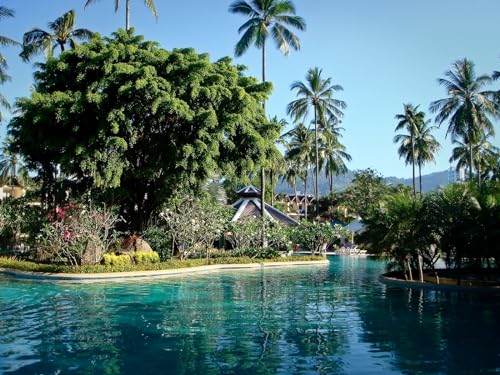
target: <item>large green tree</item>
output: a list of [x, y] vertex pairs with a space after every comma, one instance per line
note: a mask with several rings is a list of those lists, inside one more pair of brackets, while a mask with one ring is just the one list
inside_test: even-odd
[[77, 40], [87, 41], [93, 34], [90, 30], [82, 28], [75, 29], [76, 18], [76, 14], [74, 10], [70, 10], [52, 22], [48, 23], [49, 32], [38, 28], [34, 28], [24, 34], [23, 39], [23, 48], [20, 54], [21, 58], [25, 61], [29, 61], [33, 56], [42, 53], [48, 58], [53, 56], [57, 47], [63, 52], [68, 44], [74, 49], [77, 44]]
[[140, 231], [153, 212], [170, 196], [187, 191], [197, 191], [208, 177], [215, 173], [228, 178], [250, 174], [264, 163], [265, 157], [279, 135], [279, 129], [267, 121], [260, 104], [270, 92], [255, 79], [244, 75], [241, 67], [235, 67], [227, 57], [211, 64], [208, 54], [198, 55], [191, 49], [167, 51], [129, 31], [120, 30], [110, 38], [93, 37], [91, 41], [48, 61], [36, 74], [35, 89], [30, 97], [17, 100], [18, 115], [10, 122], [10, 132], [14, 139], [15, 149], [21, 153], [28, 167], [35, 172], [45, 188], [50, 190], [58, 170], [73, 177], [75, 188], [86, 190], [92, 189], [94, 200], [99, 196], [109, 204], [118, 204], [131, 230]]
[[[266, 44], [270, 34], [279, 49], [284, 55], [288, 55], [291, 48], [296, 50], [300, 50], [300, 40], [292, 31], [289, 27], [299, 30], [305, 30], [306, 24], [302, 17], [296, 15], [296, 10], [292, 1], [288, 0], [253, 0], [249, 2], [242, 0], [236, 0], [230, 5], [229, 9], [230, 13], [241, 14], [249, 19], [239, 28], [238, 32], [243, 34], [235, 47], [235, 55], [238, 57], [244, 54], [249, 48], [253, 44], [262, 51], [262, 83], [266, 82]], [[261, 169], [261, 199], [264, 203], [265, 193], [265, 170]], [[265, 205], [262, 203], [262, 217], [264, 217]], [[265, 99], [263, 105], [265, 112]]]
[[[125, 12], [126, 22], [125, 24], [126, 30], [130, 30], [130, 18], [131, 0], [125, 0]], [[154, 0], [144, 0], [144, 4], [151, 12], [156, 19], [158, 18], [158, 14]], [[114, 0], [115, 13], [117, 13], [119, 9], [121, 0]], [[87, 0], [85, 4], [85, 8], [94, 3], [98, 1], [96, 0]]]
[[451, 135], [453, 141], [462, 139], [467, 145], [469, 150], [469, 179], [472, 180], [474, 164], [473, 140], [480, 138], [482, 133], [494, 135], [494, 126], [489, 116], [495, 117], [499, 115], [497, 92], [482, 89], [491, 83], [492, 78], [487, 75], [476, 76], [474, 62], [465, 58], [455, 62], [450, 70], [445, 73], [445, 78], [438, 79], [438, 83], [446, 89], [448, 97], [432, 102], [430, 106], [431, 112], [436, 113], [436, 122], [440, 124], [448, 120], [447, 134]]
[[291, 86], [291, 90], [296, 92], [297, 99], [289, 103], [287, 107], [287, 113], [295, 118], [296, 121], [307, 117], [312, 106], [314, 115], [315, 137], [315, 187], [316, 215], [319, 214], [318, 198], [319, 198], [318, 182], [319, 170], [319, 134], [318, 123], [327, 123], [327, 120], [339, 122], [339, 118], [343, 116], [342, 110], [346, 108], [346, 103], [334, 97], [336, 92], [343, 90], [342, 86], [333, 84], [331, 78], [326, 79], [322, 77], [322, 70], [317, 67], [308, 70], [305, 82], [297, 81], [293, 82]]
[[[0, 85], [10, 80], [11, 78], [6, 72], [7, 67], [8, 68], [6, 59], [4, 57], [0, 52]], [[3, 6], [0, 6], [0, 21], [6, 18], [12, 18], [15, 14], [13, 10]], [[1, 47], [18, 45], [18, 43], [14, 40], [5, 36], [0, 35], [0, 45]], [[10, 109], [10, 104], [4, 95], [0, 94], [0, 106], [1, 106], [8, 110]], [[2, 121], [2, 114], [0, 110], [0, 121]]]

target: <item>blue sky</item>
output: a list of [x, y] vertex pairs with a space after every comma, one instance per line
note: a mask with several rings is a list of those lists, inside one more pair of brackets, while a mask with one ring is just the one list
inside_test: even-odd
[[[286, 118], [286, 104], [295, 98], [289, 87], [294, 80], [302, 80], [310, 67], [317, 66], [323, 69], [323, 74], [345, 88], [338, 96], [348, 104], [343, 123], [345, 129], [344, 142], [353, 159], [349, 166], [352, 170], [373, 167], [386, 176], [408, 177], [412, 170], [397, 158], [397, 146], [392, 143], [396, 123], [394, 115], [402, 112], [403, 103], [419, 104], [427, 113], [430, 101], [445, 97], [446, 93], [436, 82], [456, 59], [466, 57], [474, 61], [479, 74], [500, 70], [500, 0], [295, 0], [297, 11], [307, 21], [307, 31], [300, 34], [302, 49], [284, 58], [272, 45], [268, 52], [267, 78], [274, 84], [274, 91], [268, 103], [268, 115]], [[192, 47], [199, 52], [208, 52], [213, 61], [225, 56], [233, 56], [233, 48], [238, 39], [237, 29], [246, 19], [228, 12], [229, 0], [156, 0], [160, 19], [156, 22], [141, 0], [132, 0], [132, 26], [148, 39], [158, 41], [163, 48]], [[16, 18], [1, 21], [0, 33], [20, 41], [23, 33], [33, 27], [46, 28], [47, 23], [70, 9], [77, 10], [77, 27], [83, 27], [108, 35], [120, 27], [124, 27], [125, 19], [123, 5], [118, 14], [114, 14], [114, 0], [102, 0], [84, 11], [85, 0], [0, 0], [0, 4], [16, 10]], [[20, 61], [16, 47], [2, 50], [9, 63], [9, 73], [14, 79], [0, 88], [3, 93], [12, 103], [16, 97], [29, 95], [32, 81], [33, 66]], [[452, 146], [446, 137], [444, 124], [435, 134], [443, 146], [435, 163], [424, 168], [424, 174], [447, 169]], [[234, 62], [248, 66], [248, 74], [260, 77], [260, 51], [252, 49]], [[0, 130], [0, 134], [5, 133], [5, 121]], [[498, 137], [492, 142], [499, 146]], [[499, 89], [498, 82], [493, 88]]]

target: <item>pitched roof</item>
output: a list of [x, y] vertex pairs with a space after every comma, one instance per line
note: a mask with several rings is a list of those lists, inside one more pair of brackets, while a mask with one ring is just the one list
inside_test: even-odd
[[[242, 197], [232, 205], [236, 210], [236, 212], [232, 219], [233, 223], [244, 217], [253, 217], [258, 218], [262, 217], [261, 212], [261, 201], [259, 198], [260, 190], [252, 186], [249, 186], [237, 192]], [[271, 220], [280, 222], [286, 225], [299, 225], [299, 222], [298, 222], [274, 207], [266, 203], [265, 206], [265, 215]], [[258, 192], [257, 196], [252, 196], [256, 191]]]

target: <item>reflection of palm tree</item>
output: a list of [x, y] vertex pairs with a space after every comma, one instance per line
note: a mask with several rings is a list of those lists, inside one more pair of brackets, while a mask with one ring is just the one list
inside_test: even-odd
[[338, 118], [344, 116], [341, 110], [346, 108], [346, 102], [334, 98], [334, 92], [343, 90], [342, 86], [338, 85], [333, 85], [330, 78], [325, 79], [321, 76], [322, 70], [316, 67], [308, 70], [305, 83], [300, 81], [292, 82], [291, 89], [296, 91], [297, 99], [288, 104], [287, 113], [293, 116], [296, 120], [304, 118], [309, 114], [310, 107], [312, 106], [314, 111], [314, 117], [315, 131], [314, 135], [315, 141], [315, 187], [316, 215], [319, 215], [318, 194], [319, 196], [318, 186], [319, 164], [319, 143], [318, 124], [320, 120], [324, 121], [328, 118], [333, 119], [330, 121], [338, 121]]
[[[6, 75], [7, 64], [6, 60], [2, 54], [0, 54], [0, 85], [10, 80], [10, 76]], [[5, 18], [9, 18], [14, 17], [14, 11], [10, 9], [0, 5], [0, 20]], [[0, 35], [0, 46], [4, 47], [7, 46], [14, 46], [19, 44], [17, 42], [5, 36]], [[10, 110], [10, 105], [7, 99], [0, 93], [0, 106], [4, 107], [5, 109]], [[2, 121], [2, 114], [0, 111], [0, 121]]]
[[[154, 0], [144, 0], [144, 4], [148, 7], [156, 19], [158, 18], [158, 15]], [[130, 26], [130, 0], [126, 0], [126, 30], [129, 30]], [[120, 5], [120, 0], [115, 0], [115, 13], [117, 13]], [[90, 5], [96, 2], [96, 0], [87, 0], [87, 1], [84, 7], [86, 8]]]
[[394, 143], [401, 143], [398, 152], [400, 158], [404, 158], [406, 164], [412, 164], [412, 170], [413, 194], [416, 195], [415, 170], [416, 161], [415, 146], [415, 140], [418, 134], [418, 130], [422, 123], [425, 122], [425, 112], [417, 110], [419, 106], [414, 106], [410, 104], [404, 104], [404, 113], [395, 115], [395, 119], [399, 121], [394, 131], [406, 130], [408, 134], [398, 134], [393, 138]]
[[77, 45], [76, 40], [88, 40], [93, 34], [89, 29], [74, 29], [75, 25], [76, 17], [74, 10], [70, 10], [54, 21], [48, 24], [50, 32], [41, 29], [35, 28], [25, 33], [23, 37], [23, 49], [20, 55], [24, 61], [29, 61], [31, 57], [43, 52], [47, 58], [52, 57], [56, 48], [59, 47], [62, 53], [68, 43], [72, 49]]
[[314, 150], [315, 139], [314, 132], [309, 129], [302, 123], [301, 123], [283, 136], [290, 138], [289, 147], [286, 153], [285, 157], [287, 160], [291, 160], [302, 169], [301, 177], [303, 177], [305, 194], [305, 198], [304, 202], [305, 206], [305, 217], [307, 221], [308, 198], [307, 197], [307, 182], [309, 169], [312, 163]]
[[473, 63], [470, 60], [465, 59], [454, 62], [451, 70], [445, 72], [445, 78], [437, 80], [447, 91], [449, 97], [432, 102], [429, 109], [436, 114], [437, 112], [436, 121], [441, 125], [445, 120], [449, 120], [447, 134], [451, 134], [453, 142], [462, 139], [463, 143], [467, 144], [469, 152], [469, 159], [467, 164], [469, 168], [469, 179], [472, 181], [474, 152], [473, 149], [473, 140], [480, 138], [480, 134], [489, 134], [494, 135], [494, 127], [487, 115], [498, 116], [499, 111], [495, 102], [497, 94], [495, 91], [480, 91], [484, 86], [491, 83], [492, 79], [489, 75], [476, 76]]
[[[262, 50], [262, 82], [266, 82], [266, 43], [270, 33], [278, 48], [284, 55], [288, 55], [290, 47], [296, 50], [300, 49], [300, 43], [299, 39], [288, 27], [290, 26], [299, 30], [305, 30], [306, 25], [304, 20], [300, 17], [295, 15], [296, 12], [295, 7], [290, 0], [252, 0], [251, 4], [243, 0], [236, 0], [230, 5], [229, 10], [232, 13], [241, 14], [249, 18], [239, 29], [239, 33], [243, 32], [242, 36], [235, 46], [235, 55], [238, 57], [243, 55], [249, 48], [252, 43], [258, 48]], [[262, 203], [261, 207], [263, 219], [265, 215], [265, 171], [263, 166], [261, 172], [261, 199]], [[265, 100], [263, 106], [265, 112]]]

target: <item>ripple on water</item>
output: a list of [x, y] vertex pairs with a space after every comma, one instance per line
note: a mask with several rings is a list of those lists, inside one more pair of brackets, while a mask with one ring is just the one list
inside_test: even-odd
[[156, 281], [85, 285], [56, 285], [0, 278], [0, 373], [11, 374], [97, 373], [120, 374], [152, 373], [183, 374], [262, 374], [324, 374], [475, 373], [481, 370], [493, 372], [500, 368], [500, 325], [496, 318], [500, 312], [500, 302], [494, 298], [430, 291], [415, 291], [385, 286], [377, 281], [384, 265], [378, 260], [344, 257], [331, 258], [330, 267], [313, 267], [223, 272], [215, 274], [187, 276]]

